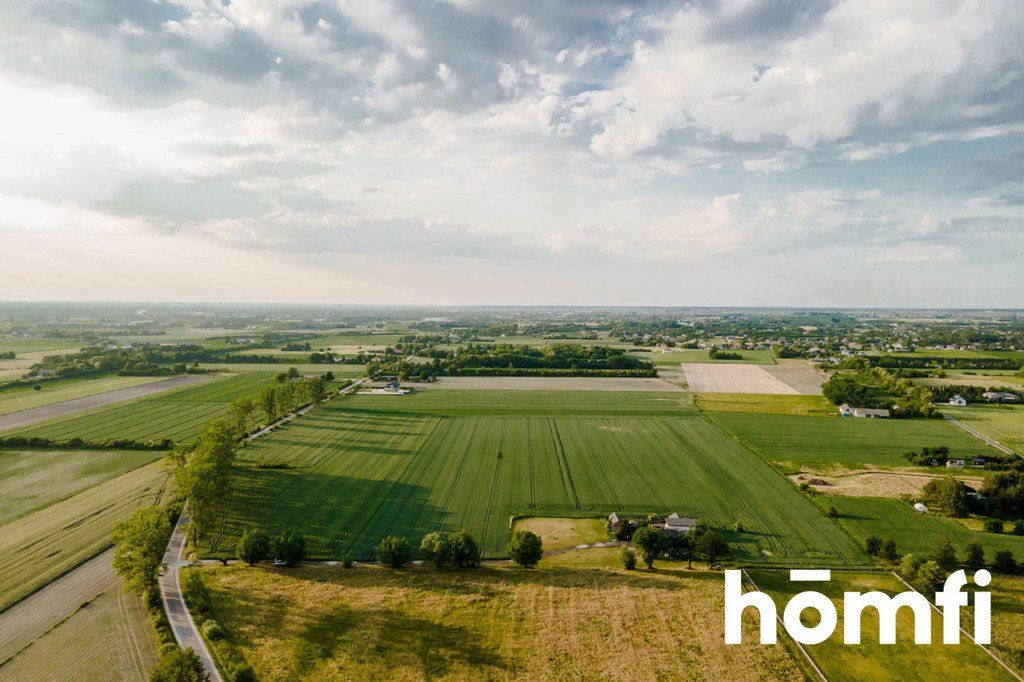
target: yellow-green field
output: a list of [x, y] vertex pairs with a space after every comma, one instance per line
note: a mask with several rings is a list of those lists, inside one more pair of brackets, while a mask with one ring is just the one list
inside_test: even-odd
[[153, 462], [0, 526], [0, 611], [108, 547], [116, 524], [130, 515], [137, 507], [154, 505], [170, 499], [169, 481], [170, 471], [160, 462]]
[[994, 404], [975, 404], [964, 407], [943, 406], [942, 412], [962, 422], [981, 433], [1024, 455], [1024, 405]]
[[163, 380], [167, 377], [125, 377], [104, 375], [100, 376], [41, 382], [39, 391], [28, 386], [6, 389], [0, 393], [0, 415], [67, 401]]
[[838, 416], [837, 409], [822, 396], [804, 395], [772, 395], [741, 393], [700, 393], [695, 395], [695, 403], [698, 408], [707, 412], [746, 413], [773, 414], [805, 416]]
[[799, 680], [803, 677], [784, 646], [724, 646], [722, 573], [668, 569], [651, 572], [568, 567], [546, 568], [528, 570], [497, 566], [461, 572], [419, 567], [397, 571], [376, 567], [307, 567], [289, 571], [235, 566], [200, 570], [212, 593], [215, 617], [262, 680], [327, 679], [456, 680], [628, 679]]

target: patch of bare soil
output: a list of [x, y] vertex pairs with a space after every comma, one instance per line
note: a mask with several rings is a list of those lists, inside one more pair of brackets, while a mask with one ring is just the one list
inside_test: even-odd
[[[886, 497], [897, 498], [903, 495], [919, 496], [928, 482], [937, 478], [943, 478], [943, 475], [912, 472], [859, 470], [835, 475], [820, 475], [806, 472], [789, 476], [796, 484], [807, 483], [815, 490], [825, 494], [856, 497]], [[977, 489], [982, 485], [982, 479], [974, 477], [958, 477], [968, 486]]]

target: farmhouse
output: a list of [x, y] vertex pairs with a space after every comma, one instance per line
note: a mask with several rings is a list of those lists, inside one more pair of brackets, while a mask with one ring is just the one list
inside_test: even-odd
[[623, 520], [616, 512], [612, 512], [608, 517], [608, 525], [610, 530], [614, 532], [620, 529], [623, 525]]
[[962, 396], [958, 394], [949, 399], [949, 403], [950, 405], [962, 407], [967, 405], [967, 400]]
[[674, 512], [665, 519], [664, 528], [665, 533], [671, 535], [684, 535], [690, 533], [696, 529], [697, 523], [697, 519], [686, 517], [681, 517]]
[[839, 414], [844, 417], [867, 418], [886, 418], [890, 416], [889, 409], [878, 409], [858, 407], [852, 407], [847, 404], [843, 404], [839, 406]]

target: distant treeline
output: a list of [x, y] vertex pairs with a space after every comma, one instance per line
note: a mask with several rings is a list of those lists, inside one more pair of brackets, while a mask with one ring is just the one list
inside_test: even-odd
[[874, 366], [890, 369], [911, 368], [974, 369], [1015, 370], [1024, 367], [1024, 363], [1021, 359], [1003, 358], [940, 357], [934, 356], [906, 355], [887, 355], [885, 356], [869, 356], [868, 360]]

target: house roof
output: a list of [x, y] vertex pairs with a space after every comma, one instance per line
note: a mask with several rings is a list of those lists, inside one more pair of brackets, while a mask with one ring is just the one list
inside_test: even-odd
[[696, 527], [697, 523], [697, 519], [686, 517], [681, 517], [674, 513], [665, 519], [665, 526], [674, 528], [681, 527]]

